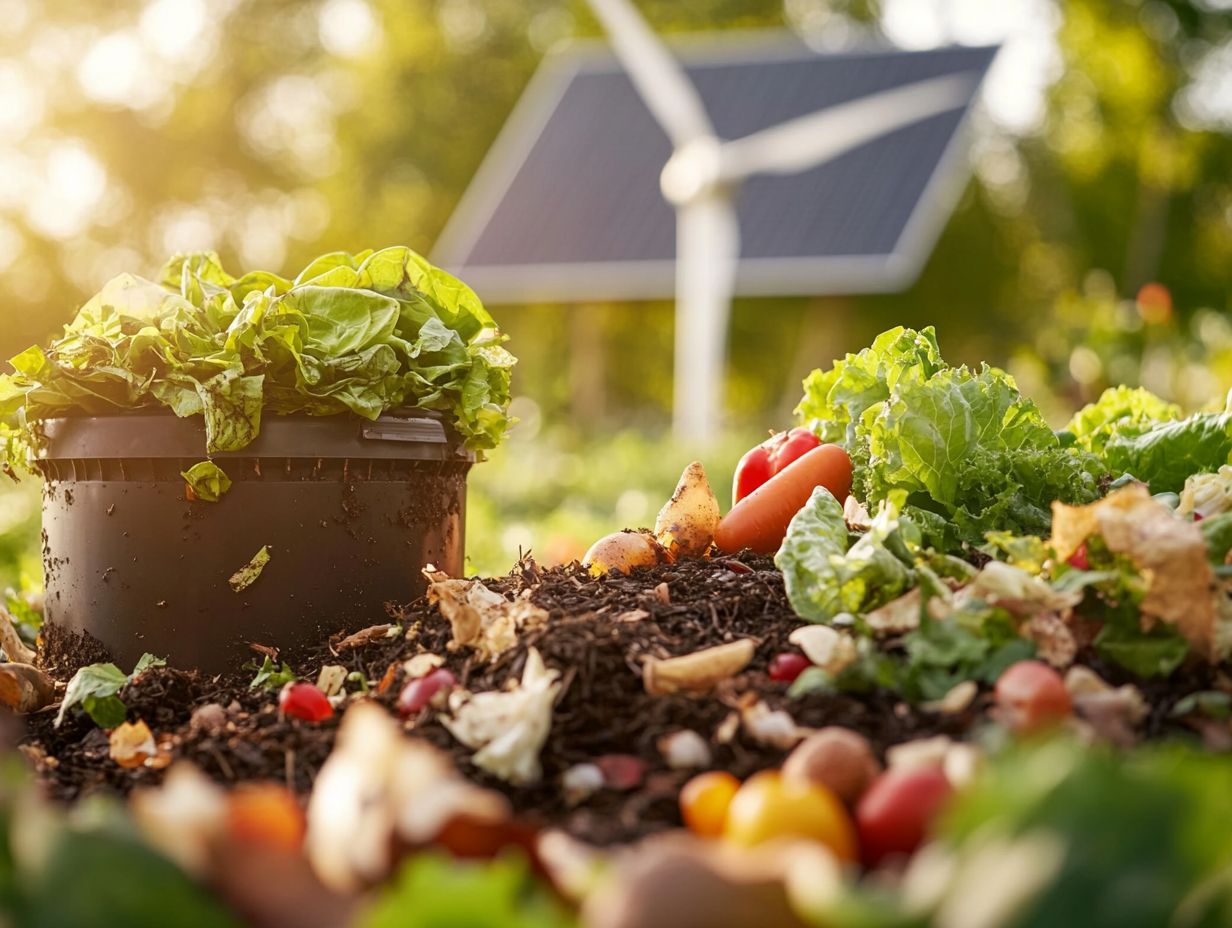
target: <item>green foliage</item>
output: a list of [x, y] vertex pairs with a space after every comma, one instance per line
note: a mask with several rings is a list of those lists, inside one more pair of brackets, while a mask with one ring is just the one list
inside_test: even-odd
[[159, 284], [124, 274], [106, 284], [45, 351], [33, 346], [11, 360], [16, 373], [4, 383], [10, 394], [15, 386], [25, 403], [9, 412], [9, 426], [25, 425], [27, 441], [37, 443], [37, 420], [73, 412], [108, 413], [153, 406], [165, 406], [178, 416], [204, 416], [207, 452], [241, 450], [259, 434], [262, 413], [325, 415], [348, 412], [370, 419], [402, 405], [443, 412], [472, 449], [494, 448], [507, 430], [510, 376], [514, 358], [503, 348], [493, 320], [470, 289], [407, 248], [393, 247], [353, 255], [340, 252], [319, 256], [291, 281], [261, 270], [236, 278], [226, 272], [212, 253], [175, 257], [162, 270]]
[[1160, 423], [1153, 427], [1128, 434], [1112, 433], [1107, 442], [1103, 455], [1111, 472], [1129, 473], [1148, 484], [1153, 492], [1179, 492], [1184, 486], [1186, 479], [1195, 473], [1212, 472], [1232, 460], [1232, 412], [1217, 413], [1199, 413], [1185, 419]]
[[983, 543], [985, 533], [994, 528], [1019, 534], [1047, 534], [1051, 520], [1049, 508], [1053, 501], [1088, 502], [1095, 498], [1102, 467], [1095, 457], [1079, 449], [1065, 446], [1044, 421], [1036, 405], [1020, 393], [1011, 377], [984, 364], [979, 371], [947, 366], [940, 356], [932, 327], [917, 332], [899, 327], [879, 335], [871, 347], [809, 377], [797, 413], [826, 440], [844, 440], [855, 464], [853, 493], [870, 507], [898, 492], [907, 494], [907, 516], [920, 526], [928, 543], [942, 551]]
[[520, 856], [508, 855], [485, 862], [459, 861], [437, 853], [423, 853], [410, 858], [378, 900], [360, 919], [360, 928], [567, 928], [577, 923], [548, 892], [534, 880], [524, 859]]
[[232, 481], [222, 468], [213, 462], [206, 460], [196, 464], [181, 474], [192, 491], [194, 498], [207, 502], [218, 502], [232, 486]]
[[292, 668], [285, 661], [279, 666], [266, 654], [262, 663], [256, 670], [255, 676], [249, 685], [251, 689], [260, 688], [274, 690], [281, 690], [283, 686], [298, 679]]
[[785, 540], [775, 558], [775, 564], [783, 573], [788, 598], [797, 614], [808, 621], [828, 622], [841, 613], [859, 613], [875, 608], [903, 593], [915, 581], [909, 558], [903, 561], [887, 546], [893, 536], [898, 548], [906, 554], [898, 517], [905, 494], [900, 492], [885, 503], [868, 531], [851, 544], [841, 504], [823, 487], [818, 487], [804, 508], [791, 520]]
[[117, 727], [126, 720], [127, 708], [118, 695], [125, 686], [146, 670], [167, 665], [165, 660], [146, 653], [138, 660], [131, 674], [125, 674], [114, 663], [98, 663], [81, 667], [70, 680], [54, 724], [58, 728], [71, 709], [79, 705], [82, 709], [99, 727], [108, 729]]

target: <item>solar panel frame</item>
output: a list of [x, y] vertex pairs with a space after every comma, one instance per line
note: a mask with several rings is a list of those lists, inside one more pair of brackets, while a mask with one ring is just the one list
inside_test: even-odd
[[[490, 302], [576, 302], [670, 298], [675, 290], [674, 213], [658, 191], [658, 175], [671, 146], [604, 43], [588, 42], [545, 57], [433, 249], [433, 259], [461, 275]], [[965, 183], [969, 119], [978, 93], [975, 87], [966, 107], [906, 127], [801, 175], [749, 178], [738, 191], [743, 249], [736, 280], [737, 295], [776, 296], [891, 292], [907, 288], [917, 277]], [[722, 34], [676, 43], [676, 53], [697, 82], [721, 136], [734, 137], [831, 104], [939, 74], [988, 72], [998, 47], [952, 47], [917, 53], [882, 47], [818, 54], [788, 33], [776, 30], [750, 34]], [[822, 224], [835, 217], [823, 211], [792, 215], [793, 206], [806, 196], [824, 195], [827, 176], [844, 191], [857, 190], [895, 211], [893, 229], [878, 228], [882, 248], [787, 254], [782, 244], [803, 240], [800, 223]], [[916, 155], [914, 189], [896, 192], [894, 184], [878, 184], [888, 171], [869, 170], [875, 155], [897, 146]], [[847, 71], [847, 82], [839, 86], [812, 76], [810, 94], [784, 104], [774, 84], [792, 69]], [[638, 216], [619, 215], [631, 185], [650, 214], [652, 243], [631, 254], [629, 244]], [[570, 118], [589, 122], [582, 136], [569, 124], [562, 136], [559, 120], [589, 81], [607, 82], [607, 100], [593, 99]], [[624, 177], [580, 189], [578, 178], [562, 178], [562, 165], [581, 165], [580, 175], [593, 168], [586, 160], [613, 156], [606, 164]], [[550, 230], [552, 217], [537, 209], [546, 190], [570, 189], [573, 212]], [[749, 73], [761, 69], [756, 113], [730, 112], [731, 91], [750, 88]], [[558, 251], [606, 237], [607, 257], [563, 258]], [[492, 258], [493, 235], [525, 249], [520, 259]], [[777, 208], [748, 209], [748, 202], [779, 186]], [[798, 228], [780, 230], [778, 247], [767, 246], [775, 231], [764, 226], [790, 217]], [[615, 134], [596, 151], [587, 151], [593, 132]], [[537, 221], [557, 255], [546, 255], [533, 227]], [[888, 74], [877, 62], [908, 66], [906, 76]], [[831, 243], [844, 236], [842, 229], [828, 228]], [[647, 187], [652, 182], [654, 204], [648, 207]]]

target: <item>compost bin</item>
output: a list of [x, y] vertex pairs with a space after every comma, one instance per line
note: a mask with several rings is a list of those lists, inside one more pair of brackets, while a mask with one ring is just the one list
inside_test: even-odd
[[[414, 414], [387, 414], [372, 422], [352, 416], [266, 416], [259, 437], [241, 451], [211, 455], [233, 483], [217, 503], [194, 499], [182, 473], [204, 459], [205, 433], [202, 419], [154, 413], [48, 419], [38, 464], [44, 478], [43, 551], [46, 574], [46, 632], [63, 641], [95, 638], [121, 666], [131, 667], [145, 651], [168, 659], [172, 664], [215, 672], [234, 670], [254, 656], [253, 643], [291, 654], [336, 632], [351, 631], [385, 621], [387, 603], [405, 603], [424, 593], [423, 567], [430, 563], [455, 576], [463, 569], [465, 482], [474, 457], [439, 419], [416, 410]], [[264, 548], [269, 558], [254, 581], [237, 592], [232, 578]]]

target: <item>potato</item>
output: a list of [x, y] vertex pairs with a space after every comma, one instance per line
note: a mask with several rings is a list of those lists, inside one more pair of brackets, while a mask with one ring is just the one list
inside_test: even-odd
[[635, 567], [652, 567], [665, 558], [665, 551], [654, 538], [644, 533], [628, 531], [611, 533], [596, 541], [586, 553], [582, 563], [593, 577], [603, 577], [614, 570], [627, 575]]
[[671, 498], [659, 512], [655, 525], [655, 537], [673, 556], [700, 557], [706, 554], [712, 543], [721, 515], [718, 502], [708, 482], [702, 464], [694, 460], [684, 471]]
[[785, 780], [824, 785], [849, 806], [854, 804], [880, 772], [881, 768], [867, 739], [852, 730], [838, 726], [831, 726], [820, 730], [806, 738], [787, 758], [781, 770]]

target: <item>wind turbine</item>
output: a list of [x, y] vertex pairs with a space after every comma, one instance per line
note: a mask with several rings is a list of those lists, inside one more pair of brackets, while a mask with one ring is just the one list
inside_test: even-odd
[[756, 174], [793, 174], [809, 170], [892, 131], [966, 105], [977, 76], [961, 74], [928, 79], [830, 107], [733, 140], [719, 139], [697, 90], [683, 68], [629, 0], [588, 0], [637, 92], [669, 138], [674, 150], [660, 176], [661, 191], [677, 214], [674, 430], [679, 439], [701, 443], [714, 439], [721, 411], [726, 339], [740, 248], [740, 234], [733, 193], [741, 182]]

